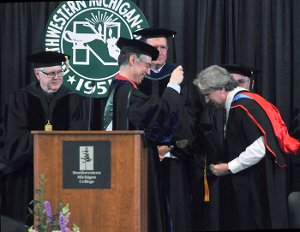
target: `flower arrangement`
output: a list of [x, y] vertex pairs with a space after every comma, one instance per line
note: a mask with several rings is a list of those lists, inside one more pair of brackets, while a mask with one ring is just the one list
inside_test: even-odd
[[30, 202], [30, 205], [33, 205], [33, 210], [29, 207], [28, 209], [31, 214], [36, 216], [37, 220], [37, 225], [35, 229], [33, 225], [28, 228], [28, 232], [46, 232], [50, 231], [69, 232], [80, 232], [79, 227], [74, 223], [72, 227], [72, 231], [67, 225], [69, 221], [70, 213], [68, 202], [64, 207], [60, 200], [58, 204], [58, 209], [56, 214], [52, 214], [52, 209], [49, 201], [44, 199], [44, 188], [45, 179], [44, 175], [40, 175], [39, 180], [39, 187], [34, 192], [37, 197], [38, 198]]

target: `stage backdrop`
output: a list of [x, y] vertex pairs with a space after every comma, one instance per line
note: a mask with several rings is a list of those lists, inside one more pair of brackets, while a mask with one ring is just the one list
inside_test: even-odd
[[[135, 0], [134, 2], [142, 11], [146, 17], [150, 26], [165, 27], [177, 31], [176, 42], [177, 61], [191, 74], [188, 78], [192, 81], [196, 74], [206, 67], [213, 64], [232, 63], [238, 62], [253, 66], [262, 71], [257, 78], [256, 84], [257, 92], [276, 105], [281, 112], [283, 118], [293, 135], [299, 137], [300, 76], [300, 1], [295, 0], [171, 0]], [[0, 103], [1, 107], [0, 138], [0, 147], [3, 146], [3, 133], [4, 124], [3, 111], [11, 92], [24, 86], [34, 79], [33, 73], [30, 66], [26, 62], [25, 57], [30, 54], [44, 49], [44, 42], [45, 28], [50, 15], [61, 2], [15, 2], [0, 3], [0, 78], [1, 84]], [[102, 103], [100, 99], [94, 112], [94, 117], [101, 118]], [[102, 125], [96, 124], [93, 129], [99, 129]]]

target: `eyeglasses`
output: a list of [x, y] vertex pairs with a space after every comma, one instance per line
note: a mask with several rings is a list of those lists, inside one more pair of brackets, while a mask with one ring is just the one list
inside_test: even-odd
[[142, 60], [146, 65], [146, 68], [149, 69], [152, 67], [152, 64], [144, 61]]
[[139, 60], [140, 60], [145, 64], [147, 69], [150, 69], [152, 66], [152, 64], [148, 62], [147, 62], [140, 57]]
[[64, 75], [64, 71], [62, 70], [55, 72], [51, 72], [47, 73], [41, 70], [38, 70], [47, 76], [48, 78], [52, 78], [52, 79], [56, 77], [57, 74], [57, 77], [62, 77]]

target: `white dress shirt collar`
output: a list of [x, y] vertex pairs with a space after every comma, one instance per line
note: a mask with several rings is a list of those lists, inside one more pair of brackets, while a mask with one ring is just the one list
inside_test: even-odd
[[239, 92], [244, 90], [246, 91], [250, 91], [246, 89], [238, 86], [239, 87], [237, 87], [228, 93], [227, 97], [226, 98], [225, 105], [226, 115], [226, 119], [225, 126], [226, 128], [227, 121], [229, 114], [230, 109], [232, 101], [235, 95]]

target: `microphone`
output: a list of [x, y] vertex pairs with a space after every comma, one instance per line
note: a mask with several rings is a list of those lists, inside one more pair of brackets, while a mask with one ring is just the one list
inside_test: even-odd
[[[91, 94], [89, 97], [89, 106], [88, 121], [88, 129], [90, 132], [91, 128], [91, 124], [92, 110], [92, 99], [93, 101], [92, 96]], [[92, 91], [95, 85], [95, 81], [91, 81], [91, 87]], [[93, 93], [93, 91], [90, 92]]]

